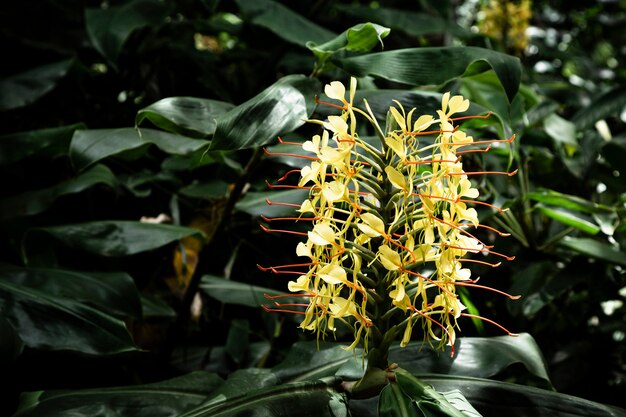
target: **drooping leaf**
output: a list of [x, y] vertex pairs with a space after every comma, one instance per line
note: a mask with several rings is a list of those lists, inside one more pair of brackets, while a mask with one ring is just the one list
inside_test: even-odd
[[293, 410], [297, 410], [297, 415], [304, 417], [348, 417], [348, 410], [346, 398], [325, 381], [319, 381], [311, 382], [304, 382], [274, 386], [255, 390], [236, 397], [218, 396], [207, 403], [182, 415], [181, 417], [207, 417], [211, 416], [232, 417], [246, 415], [269, 417], [286, 417], [295, 415]]
[[315, 105], [314, 96], [319, 92], [319, 81], [300, 75], [290, 75], [282, 78], [251, 99], [218, 117], [216, 131], [211, 142], [210, 150], [232, 150], [258, 147], [274, 141], [280, 134], [289, 132], [304, 124], [312, 113]]
[[14, 217], [34, 215], [42, 212], [49, 208], [59, 197], [69, 194], [78, 193], [99, 184], [103, 184], [113, 188], [116, 186], [117, 181], [113, 173], [105, 165], [95, 165], [78, 176], [59, 183], [51, 187], [39, 190], [27, 192], [0, 200], [0, 220]]
[[137, 114], [135, 122], [139, 126], [144, 120], [148, 120], [161, 129], [174, 133], [192, 137], [206, 137], [212, 135], [215, 131], [217, 117], [232, 109], [235, 106], [230, 103], [214, 100], [192, 97], [170, 97], [158, 101], [140, 110]]
[[240, 211], [244, 212], [256, 217], [259, 216], [274, 217], [296, 215], [296, 211], [297, 207], [291, 206], [295, 204], [299, 205], [308, 198], [308, 190], [295, 189], [284, 191], [247, 192], [242, 199], [236, 204], [235, 208]]
[[84, 124], [76, 124], [61, 127], [21, 132], [0, 136], [0, 165], [19, 162], [25, 159], [33, 157], [39, 157], [51, 160], [68, 154], [71, 139], [75, 130], [85, 128]]
[[485, 337], [460, 337], [455, 347], [455, 355], [451, 358], [449, 353], [436, 351], [429, 349], [420, 349], [419, 342], [401, 349], [398, 344], [391, 347], [390, 354], [390, 361], [400, 364], [405, 369], [413, 374], [422, 373], [441, 373], [486, 378], [496, 375], [512, 365], [518, 363], [522, 364], [531, 374], [541, 379], [549, 386], [550, 382], [546, 364], [542, 354], [534, 339], [528, 333], [523, 333], [516, 337], [507, 336]]
[[429, 47], [401, 49], [368, 54], [352, 57], [332, 59], [335, 64], [350, 74], [357, 77], [372, 76], [415, 86], [434, 85], [441, 85], [449, 81], [464, 75], [473, 75], [490, 69], [494, 70], [510, 102], [518, 91], [521, 77], [521, 67], [518, 59], [508, 55], [491, 50], [475, 47]]
[[382, 39], [386, 37], [390, 33], [390, 29], [383, 26], [368, 22], [356, 25], [348, 29], [333, 39], [321, 44], [313, 41], [306, 42], [306, 46], [315, 54], [319, 61], [323, 63], [335, 53], [341, 51], [368, 52], [377, 45], [382, 45]]
[[123, 321], [102, 310], [71, 298], [51, 293], [44, 288], [32, 287], [22, 283], [16, 283], [11, 280], [11, 271], [0, 271], [0, 308], [26, 346], [37, 349], [52, 350], [70, 350], [93, 355], [103, 355], [114, 354], [137, 350]]
[[143, 417], [178, 417], [186, 411], [200, 404], [208, 398], [209, 394], [222, 384], [222, 379], [215, 374], [199, 371], [161, 382], [139, 385], [109, 388], [101, 388], [67, 391], [52, 391], [23, 394], [22, 404], [15, 417], [53, 417], [99, 417], [112, 416]]
[[96, 50], [114, 66], [125, 42], [135, 30], [149, 26], [156, 26], [162, 23], [169, 12], [171, 5], [166, 2], [150, 0], [133, 0], [124, 4], [102, 8], [89, 8], [85, 10], [85, 24], [88, 36]]
[[53, 90], [62, 78], [64, 78], [74, 63], [74, 59], [68, 59], [34, 68], [24, 72], [0, 80], [0, 111], [11, 110], [26, 106], [33, 103], [46, 94]]
[[132, 221], [95, 221], [83, 223], [32, 229], [27, 235], [24, 242], [24, 251], [26, 260], [39, 248], [38, 244], [44, 244], [40, 240], [42, 234], [51, 236], [68, 247], [103, 256], [125, 256], [155, 249], [188, 236], [193, 236], [203, 240], [203, 233], [197, 229], [165, 224], [144, 223]]
[[105, 158], [153, 144], [165, 152], [178, 155], [185, 155], [203, 148], [208, 148], [209, 141], [188, 138], [183, 136], [152, 129], [120, 128], [118, 129], [105, 129], [77, 130], [74, 134], [70, 147], [70, 157], [76, 169], [80, 171]]
[[64, 297], [89, 304], [118, 317], [122, 318], [127, 317], [140, 318], [142, 311], [139, 294], [132, 277], [123, 272], [105, 272], [83, 271], [42, 268], [26, 268], [4, 264], [0, 264], [0, 268], [4, 278], [14, 284], [27, 286], [57, 296]]
[[245, 18], [249, 20], [254, 24], [268, 29], [282, 39], [288, 42], [303, 46], [309, 41], [313, 41], [319, 43], [324, 42], [336, 36], [336, 34], [326, 29], [307, 19], [301, 14], [295, 12], [278, 2], [270, 0], [237, 0], [237, 3]]
[[616, 249], [608, 244], [589, 238], [580, 238], [569, 236], [567, 236], [558, 243], [563, 247], [583, 255], [621, 265], [626, 266], [626, 253]]
[[625, 415], [626, 410], [590, 401], [577, 397], [529, 386], [513, 384], [501, 381], [446, 375], [429, 375], [419, 375], [420, 380], [433, 386], [437, 391], [442, 392], [460, 389], [465, 398], [480, 412], [486, 415], [492, 415], [493, 410], [498, 410], [499, 415], [518, 417], [549, 415], [568, 417], [584, 417], [588, 416], [601, 417], [620, 417]]
[[578, 129], [586, 129], [590, 127], [599, 120], [612, 116], [618, 116], [626, 105], [626, 86], [619, 85], [607, 91], [602, 93], [593, 99], [587, 106], [580, 109], [571, 119]]

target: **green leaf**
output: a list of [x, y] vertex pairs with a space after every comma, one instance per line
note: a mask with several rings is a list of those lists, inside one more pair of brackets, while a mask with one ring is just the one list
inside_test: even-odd
[[206, 182], [195, 182], [179, 189], [179, 193], [186, 196], [194, 198], [212, 199], [217, 198], [223, 198], [227, 196], [229, 192], [229, 185], [227, 182], [219, 180], [213, 180]]
[[48, 209], [59, 197], [69, 194], [78, 193], [99, 184], [103, 184], [113, 188], [116, 186], [117, 181], [114, 175], [106, 166], [100, 165], [96, 165], [76, 177], [59, 183], [51, 187], [35, 191], [30, 191], [0, 200], [0, 220], [14, 217], [34, 215], [42, 212]]
[[[239, 305], [251, 307], [259, 307], [269, 302], [264, 295], [266, 294], [272, 296], [284, 294], [282, 292], [272, 289], [258, 286], [209, 275], [205, 275], [201, 278], [200, 289], [209, 296], [223, 303]], [[296, 300], [295, 296], [292, 300]]]
[[621, 265], [626, 266], [626, 253], [622, 252], [607, 244], [588, 238], [579, 238], [567, 236], [558, 243], [563, 247], [574, 251], [580, 254], [594, 258]]
[[15, 417], [88, 417], [103, 416], [148, 417], [177, 417], [187, 410], [200, 404], [207, 399], [209, 393], [222, 384], [222, 379], [218, 375], [200, 371], [192, 373], [161, 382], [148, 384], [109, 388], [101, 388], [67, 391], [54, 391], [23, 394], [23, 398], [32, 397], [31, 403], [22, 404]]
[[11, 280], [12, 276], [11, 271], [0, 271], [0, 309], [16, 330], [26, 346], [37, 349], [54, 350], [70, 350], [92, 355], [106, 355], [132, 351], [136, 349], [123, 321], [100, 309], [68, 297], [51, 293], [44, 288], [31, 287], [23, 283], [16, 283]]
[[466, 47], [430, 47], [401, 49], [332, 60], [335, 64], [350, 74], [357, 77], [373, 76], [414, 86], [435, 85], [440, 85], [464, 75], [473, 75], [490, 69], [494, 70], [507, 95], [509, 102], [512, 101], [519, 87], [521, 76], [521, 68], [519, 59], [505, 54], [490, 50], [476, 47], [464, 46]]
[[348, 29], [338, 36], [322, 44], [318, 44], [313, 41], [307, 42], [306, 45], [316, 56], [320, 62], [322, 64], [335, 53], [341, 51], [367, 52], [374, 48], [377, 44], [382, 44], [382, 40], [390, 33], [390, 29], [370, 22], [356, 25]]
[[610, 90], [602, 93], [596, 97], [593, 98], [590, 104], [580, 110], [572, 117], [572, 121], [578, 129], [582, 130], [591, 127], [597, 121], [612, 116], [617, 117], [626, 105], [626, 86], [622, 85], [618, 85]]
[[577, 196], [562, 193], [552, 190], [540, 188], [535, 191], [528, 192], [525, 198], [542, 203], [567, 209], [574, 210], [589, 214], [596, 213], [608, 213], [613, 211], [613, 209], [604, 205], [598, 204]]
[[170, 3], [154, 0], [134, 0], [118, 6], [110, 6], [106, 8], [89, 8], [85, 10], [85, 24], [87, 33], [94, 48], [114, 66], [125, 42], [135, 30], [145, 27], [153, 27], [163, 23], [169, 12], [171, 7]]
[[478, 411], [490, 415], [497, 409], [498, 414], [513, 417], [539, 416], [546, 415], [574, 417], [616, 417], [625, 415], [626, 410], [586, 400], [581, 398], [528, 386], [513, 384], [501, 381], [496, 381], [476, 378], [445, 375], [420, 375], [420, 380], [431, 385], [439, 392], [461, 389], [464, 396]]
[[161, 129], [174, 133], [192, 137], [206, 137], [212, 135], [215, 131], [217, 117], [232, 109], [235, 106], [230, 103], [214, 100], [191, 97], [171, 97], [165, 98], [142, 109], [138, 112], [135, 121], [136, 125], [140, 125], [144, 120], [148, 120]]
[[518, 363], [523, 365], [533, 375], [545, 381], [546, 385], [550, 387], [550, 381], [546, 364], [542, 354], [534, 339], [528, 333], [523, 333], [516, 337], [507, 336], [485, 337], [460, 337], [455, 347], [455, 356], [451, 357], [431, 349], [423, 349], [418, 342], [401, 349], [397, 344], [390, 349], [390, 361], [401, 364], [403, 368], [414, 374], [443, 372], [458, 375], [487, 378], [499, 374], [512, 365]]
[[54, 89], [63, 77], [65, 77], [74, 63], [74, 59], [68, 59], [34, 68], [29, 70], [0, 80], [0, 111], [11, 110], [26, 106], [33, 103]]
[[418, 412], [410, 398], [407, 397], [402, 391], [398, 383], [393, 382], [385, 386], [381, 392], [378, 404], [378, 415], [381, 417], [416, 417]]
[[335, 8], [364, 20], [375, 22], [395, 30], [401, 31], [413, 37], [418, 38], [425, 35], [437, 34], [449, 32], [457, 36], [471, 37], [476, 35], [453, 22], [447, 21], [439, 16], [419, 13], [404, 9], [398, 9], [387, 7], [372, 8], [368, 6], [364, 6], [353, 4], [348, 5], [334, 4]]
[[297, 415], [303, 417], [344, 417], [349, 415], [345, 397], [324, 381], [287, 384], [254, 390], [243, 395], [232, 397], [223, 396], [216, 398], [201, 406], [180, 416], [183, 417], [231, 417], [249, 415], [268, 417], [287, 417], [295, 415], [293, 410], [297, 410]]
[[502, 126], [502, 131], [498, 133], [509, 138], [512, 132], [511, 124], [513, 124], [511, 114], [511, 106], [494, 71], [488, 71], [469, 77], [465, 77], [461, 80], [462, 86], [461, 92], [473, 104], [478, 105], [487, 110], [492, 112], [499, 120]]
[[225, 350], [229, 357], [233, 360], [235, 364], [240, 365], [242, 364], [249, 346], [249, 340], [250, 324], [248, 320], [244, 319], [233, 319], [230, 323], [230, 328], [226, 339]]
[[70, 157], [76, 169], [80, 171], [105, 158], [116, 155], [129, 150], [135, 150], [148, 145], [153, 144], [168, 154], [185, 155], [203, 148], [208, 148], [209, 141], [190, 138], [153, 129], [137, 128], [120, 128], [118, 129], [107, 129], [77, 130], [74, 134], [70, 147]]
[[426, 383], [412, 375], [401, 367], [395, 370], [396, 380], [402, 391], [416, 403], [419, 409], [425, 417], [449, 416], [450, 417], [465, 417], [470, 414], [463, 413], [447, 401], [446, 397]]
[[216, 131], [211, 144], [210, 150], [232, 150], [258, 147], [274, 141], [280, 134], [292, 131], [304, 124], [312, 113], [315, 105], [314, 97], [320, 88], [318, 80], [300, 75], [290, 75], [282, 78], [251, 99], [218, 118]]
[[260, 216], [273, 217], [290, 216], [299, 215], [296, 211], [297, 207], [288, 206], [296, 204], [299, 206], [308, 198], [309, 190], [296, 189], [291, 190], [281, 191], [248, 192], [238, 202], [235, 206], [235, 209], [249, 214], [256, 217]]
[[347, 345], [337, 343], [309, 341], [310, 342], [297, 342], [293, 344], [284, 360], [273, 368], [272, 372], [283, 382], [291, 382], [313, 380], [336, 375], [341, 377], [345, 380], [351, 379], [356, 380], [362, 377], [364, 371], [360, 348], [353, 351], [346, 350]]
[[303, 46], [309, 41], [320, 42], [324, 42], [336, 36], [336, 34], [303, 17], [302, 14], [293, 11], [287, 7], [275, 1], [269, 0], [237, 0], [238, 5], [246, 19], [250, 20], [253, 24], [266, 28], [282, 39], [291, 43]]
[[28, 259], [36, 250], [40, 249], [39, 245], [47, 245], [40, 239], [42, 234], [51, 236], [71, 248], [77, 249], [98, 255], [115, 257], [131, 255], [158, 248], [188, 236], [194, 236], [200, 239], [204, 238], [203, 233], [197, 229], [172, 225], [144, 223], [132, 221], [96, 221], [92, 222], [32, 229], [26, 236], [24, 243], [24, 256]]
[[22, 353], [24, 345], [17, 332], [13, 327], [10, 322], [4, 315], [0, 315], [0, 366], [5, 366], [7, 365]]
[[594, 235], [600, 231], [600, 227], [590, 221], [586, 216], [561, 208], [553, 208], [539, 204], [533, 208], [542, 214], [555, 220], [563, 224], [577, 229], [589, 234]]
[[142, 311], [139, 294], [132, 277], [123, 272], [106, 272], [81, 271], [41, 268], [25, 268], [4, 264], [0, 264], [3, 277], [14, 284], [26, 286], [56, 296], [63, 297], [94, 306], [101, 310], [120, 318], [140, 318]]
[[83, 124], [75, 124], [57, 128], [53, 128], [21, 132], [0, 136], [0, 164], [16, 163], [28, 158], [39, 157], [51, 160], [68, 154], [69, 146], [74, 130], [86, 128]]

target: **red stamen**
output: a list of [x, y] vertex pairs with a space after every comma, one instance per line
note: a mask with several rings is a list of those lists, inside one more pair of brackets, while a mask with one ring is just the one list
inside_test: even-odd
[[519, 295], [514, 296], [507, 293], [488, 286], [478, 285], [470, 282], [462, 281], [457, 281], [456, 280], [455, 285], [459, 286], [463, 286], [476, 288], [483, 289], [498, 293], [505, 296], [510, 299], [512, 300], [516, 300], [522, 297]]
[[282, 156], [298, 158], [310, 160], [315, 161], [319, 160], [319, 158], [311, 156], [305, 155], [287, 153], [273, 152], [268, 151], [264, 146], [263, 149], [264, 153], [268, 156]]
[[292, 234], [300, 236], [308, 236], [307, 233], [288, 230], [276, 229], [271, 229], [266, 227], [262, 225], [260, 225], [263, 231], [270, 233], [281, 233]]
[[268, 267], [264, 267], [258, 264], [257, 265], [257, 266], [260, 270], [265, 272], [266, 271], [270, 270], [281, 269], [291, 267], [300, 267], [311, 266], [317, 264], [317, 262], [311, 262], [307, 263], [291, 264], [275, 266]]
[[503, 254], [493, 251], [486, 249], [467, 248], [443, 243], [432, 243], [433, 246], [439, 246], [451, 248], [455, 249], [464, 250], [470, 252], [479, 252], [491, 254], [502, 257], [510, 261], [514, 260], [516, 256], [507, 256]]
[[264, 293], [264, 297], [267, 299], [271, 300], [283, 298], [304, 297], [314, 297], [318, 294], [312, 293], [299, 294], [297, 293], [287, 294], [275, 295], [273, 296], [266, 293]]
[[510, 331], [505, 328], [501, 325], [495, 322], [494, 321], [481, 316], [474, 315], [466, 313], [461, 313], [461, 316], [472, 318], [475, 318], [480, 320], [485, 321], [498, 327], [505, 332], [510, 336], [519, 336], [519, 334], [510, 332]]
[[306, 315], [306, 312], [302, 311], [296, 311], [292, 310], [280, 309], [270, 308], [264, 305], [261, 305], [262, 309], [267, 312], [284, 313], [297, 314], [302, 315]]
[[487, 171], [466, 172], [446, 173], [447, 176], [468, 175], [487, 175], [491, 174], [502, 175], [512, 176], [518, 173], [518, 169], [517, 169], [512, 172]]
[[299, 169], [295, 169], [287, 172], [281, 177], [277, 180], [279, 182], [284, 180], [291, 174], [295, 173], [299, 173], [302, 171]]
[[512, 138], [504, 139], [499, 139], [487, 140], [465, 143], [456, 143], [452, 142], [446, 143], [441, 143], [440, 145], [454, 146], [461, 147], [476, 145], [482, 144], [501, 143], [512, 143], [516, 137], [514, 133], [511, 137]]
[[301, 146], [302, 144], [303, 143], [297, 142], [292, 142], [284, 141], [279, 135], [278, 137], [278, 142], [281, 144], [290, 145], [294, 145]]
[[429, 214], [429, 218], [437, 221], [455, 229], [460, 231], [465, 234], [476, 240], [480, 243], [485, 247], [491, 249], [489, 248], [493, 248], [493, 245], [487, 245], [470, 233], [453, 224], [450, 223]]
[[265, 200], [266, 204], [271, 205], [269, 206], [275, 205], [280, 206], [291, 207], [300, 208], [301, 206], [302, 205], [291, 203], [279, 202], [275, 202], [268, 199], [270, 198], [266, 198]]
[[498, 207], [488, 203], [480, 201], [474, 200], [469, 200], [459, 199], [456, 202], [475, 204], [487, 206], [501, 213], [509, 211], [509, 209], [502, 209]]
[[[300, 189], [311, 190], [315, 188], [313, 187], [300, 186], [292, 185], [273, 185], [268, 182], [270, 181], [265, 180], [266, 185], [271, 189]], [[318, 188], [320, 187], [316, 188], [314, 189], [320, 189]]]
[[263, 215], [260, 215], [262, 219], [267, 222], [278, 221], [316, 221], [321, 219], [318, 217], [280, 217], [270, 218]]
[[457, 150], [456, 154], [459, 155], [470, 153], [484, 153], [488, 152], [491, 148], [491, 144], [489, 144], [487, 148], [483, 149], [470, 150], [458, 151]]
[[460, 117], [450, 118], [447, 120], [455, 121], [471, 119], [486, 119], [490, 117], [492, 113], [493, 112], [488, 112], [486, 115], [480, 116], [475, 115], [471, 116], [464, 116]]
[[336, 104], [320, 101], [317, 95], [315, 95], [314, 99], [317, 105], [324, 105], [342, 110], [347, 110], [347, 107], [345, 106], [340, 106]]
[[493, 268], [499, 267], [501, 264], [501, 262], [495, 263], [491, 263], [479, 260], [477, 260], [469, 258], [462, 258], [460, 259], [456, 259], [460, 262], [469, 262], [476, 263], [492, 267]]
[[416, 161], [406, 162], [407, 165], [422, 165], [436, 163], [448, 162], [451, 163], [456, 163], [458, 162], [460, 158], [457, 158], [457, 160], [434, 160], [420, 161]]

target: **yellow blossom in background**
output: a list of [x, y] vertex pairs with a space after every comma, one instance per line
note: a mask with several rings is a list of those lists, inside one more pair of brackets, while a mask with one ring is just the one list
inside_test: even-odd
[[479, 14], [478, 27], [480, 32], [492, 38], [497, 40], [505, 47], [507, 51], [516, 55], [522, 55], [528, 44], [528, 37], [527, 32], [532, 16], [532, 4], [531, 0], [521, 0], [517, 1], [505, 0], [489, 0], [483, 3]]
[[[300, 206], [293, 220], [309, 220], [311, 227], [307, 233], [293, 232], [303, 237], [295, 252], [305, 263], [264, 268], [274, 272], [298, 275], [287, 286], [294, 296], [302, 297], [303, 303], [276, 303], [267, 311], [289, 311], [303, 316], [300, 327], [322, 337], [335, 333], [339, 321], [353, 330], [354, 338], [348, 349], [374, 344], [378, 348], [400, 335], [402, 347], [409, 343], [419, 321], [423, 339], [453, 346], [458, 328], [457, 320], [467, 314], [456, 292], [458, 285], [479, 287], [471, 278], [471, 271], [462, 264], [467, 255], [482, 253], [512, 259], [493, 251], [468, 231], [480, 227], [476, 206], [479, 193], [470, 180], [470, 175], [509, 174], [514, 173], [465, 172], [461, 156], [466, 152], [485, 152], [484, 145], [498, 140], [476, 141], [456, 124], [458, 115], [469, 110], [470, 102], [459, 95], [443, 94], [441, 108], [433, 115], [414, 115], [415, 108], [407, 112], [398, 101], [389, 108], [391, 124], [382, 131], [366, 103], [367, 112], [353, 105], [356, 81], [352, 78], [346, 99], [346, 87], [336, 80], [325, 86], [325, 94], [337, 103], [321, 103], [341, 109], [341, 114], [316, 122], [323, 131], [302, 144], [303, 157], [311, 162], [301, 169], [297, 187], [309, 189], [309, 197]], [[380, 142], [378, 147], [361, 139], [357, 133], [357, 122], [369, 121], [377, 132]], [[512, 138], [498, 141], [511, 142]]]

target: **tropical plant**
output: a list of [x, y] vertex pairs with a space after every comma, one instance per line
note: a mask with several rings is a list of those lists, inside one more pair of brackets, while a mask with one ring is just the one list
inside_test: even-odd
[[[625, 258], [624, 105], [622, 33], [604, 32], [604, 24], [626, 16], [623, 8], [610, 3], [586, 5], [567, 14], [542, 2], [514, 2], [533, 16], [525, 50], [500, 17], [487, 25], [474, 19], [479, 3], [423, 1], [409, 7], [400, 2], [294, 3], [265, 0], [174, 2], [134, 0], [84, 3], [4, 4], [6, 56], [27, 56], [6, 63], [0, 85], [4, 133], [0, 138], [0, 163], [5, 191], [0, 203], [3, 253], [0, 268], [0, 357], [8, 385], [2, 412], [14, 416], [109, 415], [191, 416], [238, 415], [385, 416], [564, 415], [626, 415], [619, 392], [624, 389]], [[486, 320], [520, 334], [513, 338]]]

